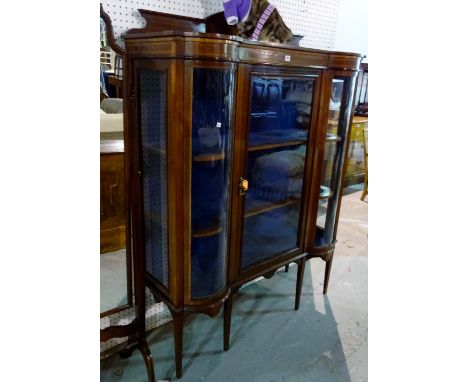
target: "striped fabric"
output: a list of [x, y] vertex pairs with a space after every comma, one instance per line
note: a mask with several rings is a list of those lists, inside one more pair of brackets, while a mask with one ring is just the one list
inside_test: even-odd
[[264, 26], [264, 25], [268, 19], [275, 8], [275, 6], [274, 5], [270, 3], [263, 13], [258, 22], [254, 31], [252, 35], [252, 40], [257, 41]]

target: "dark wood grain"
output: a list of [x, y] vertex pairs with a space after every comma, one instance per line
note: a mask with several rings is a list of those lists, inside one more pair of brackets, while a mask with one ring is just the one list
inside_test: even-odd
[[100, 155], [100, 186], [100, 252], [105, 253], [115, 251], [126, 248], [126, 215], [125, 188], [124, 153], [109, 153]]
[[[246, 178], [246, 171], [245, 166], [247, 154], [247, 139], [250, 109], [250, 79], [252, 67], [246, 64], [238, 64], [237, 79], [236, 77], [237, 85], [236, 99], [242, 99], [244, 102], [236, 102], [235, 109], [235, 135], [232, 148], [233, 152], [232, 184], [237, 185], [240, 178]], [[231, 286], [237, 281], [240, 268], [242, 241], [243, 219], [242, 214], [245, 209], [245, 196], [239, 194], [239, 190], [233, 187], [231, 201], [231, 226], [229, 251], [230, 249], [228, 281]]]
[[295, 306], [295, 310], [299, 309], [302, 290], [302, 286], [303, 282], [305, 267], [306, 263], [306, 259], [303, 257], [298, 263], [298, 267], [296, 285]]
[[205, 19], [206, 29], [206, 33], [214, 33], [227, 35], [231, 35], [238, 36], [238, 29], [236, 25], [231, 25], [227, 24], [224, 14], [224, 12], [219, 12], [209, 16]]
[[325, 294], [327, 293], [330, 275], [333, 258], [333, 256], [328, 260], [326, 262], [326, 266], [324, 279], [323, 294]]
[[320, 194], [320, 189], [322, 177], [322, 170], [325, 147], [326, 134], [328, 123], [328, 116], [329, 112], [328, 108], [331, 95], [332, 83], [333, 75], [328, 71], [324, 71], [321, 77], [320, 90], [318, 98], [317, 96], [318, 106], [315, 133], [311, 138], [311, 144], [313, 145], [312, 176], [309, 180], [309, 188], [307, 218], [305, 224], [306, 225], [303, 246], [306, 252], [313, 252], [315, 244], [315, 229], [318, 206], [318, 201]]
[[299, 202], [299, 200], [288, 200], [276, 203], [262, 201], [248, 206], [250, 207], [244, 212], [244, 217], [250, 217], [272, 211], [276, 209], [285, 207]]
[[167, 32], [127, 34], [125, 41], [128, 53], [135, 56], [146, 57], [185, 58], [208, 59], [212, 60], [240, 62], [263, 65], [272, 65], [295, 68], [314, 68], [323, 69], [332, 68], [337, 70], [356, 71], [362, 56], [355, 54], [347, 54], [336, 52], [329, 52], [321, 50], [295, 47], [271, 43], [246, 41], [237, 37], [224, 35], [166, 31]]
[[[140, 290], [137, 295], [142, 299], [145, 285], [150, 288], [156, 299], [165, 303], [174, 317], [174, 334], [177, 377], [182, 375], [183, 312], [192, 311], [215, 316], [224, 304], [224, 350], [229, 349], [230, 327], [234, 292], [244, 284], [260, 276], [273, 277], [278, 269], [292, 262], [298, 262], [295, 309], [299, 307], [304, 271], [308, 258], [319, 257], [327, 262], [326, 282], [328, 283], [335, 242], [336, 227], [332, 243], [319, 247], [315, 245], [316, 221], [328, 122], [328, 112], [333, 77], [340, 76], [346, 79], [345, 92], [352, 92], [361, 55], [284, 46], [276, 44], [247, 42], [237, 37], [220, 34], [233, 31], [220, 25], [220, 16], [212, 17], [210, 23], [183, 17], [180, 24], [174, 22], [174, 16], [145, 12], [145, 18], [150, 21], [144, 30], [130, 31], [126, 37], [128, 75], [125, 81], [129, 96], [129, 108], [130, 166], [132, 174], [132, 226], [136, 263], [135, 272]], [[227, 285], [217, 293], [200, 299], [193, 299], [191, 288], [191, 239], [220, 233], [219, 225], [203, 231], [192, 231], [191, 204], [192, 164], [200, 161], [227, 160], [221, 155], [192, 156], [192, 118], [193, 68], [222, 68], [235, 70], [237, 74], [234, 84], [235, 100], [230, 199], [226, 207], [229, 220], [227, 260]], [[246, 166], [249, 151], [307, 144], [297, 246], [281, 253], [241, 270], [243, 219], [296, 201], [287, 201], [282, 204], [254, 207], [245, 211], [246, 197], [238, 190], [239, 178], [247, 179]], [[139, 109], [141, 101], [137, 84], [139, 71], [144, 69], [165, 70], [167, 74], [167, 152], [168, 196], [169, 288], [165, 287], [145, 270], [145, 236], [143, 226], [143, 198], [141, 176], [142, 165]], [[314, 85], [307, 140], [249, 148], [247, 144], [250, 118], [251, 91], [250, 87], [252, 74], [271, 78], [307, 78], [313, 81]], [[342, 183], [338, 182], [340, 191], [335, 197], [342, 197]], [[140, 306], [138, 317], [143, 318], [144, 312]], [[343, 123], [350, 123], [346, 113]], [[349, 133], [344, 144], [349, 145]], [[337, 176], [342, 177], [342, 171], [338, 171]], [[211, 33], [198, 33], [204, 30]], [[144, 333], [142, 326], [140, 336]]]
[[146, 24], [144, 28], [134, 29], [127, 30], [127, 35], [156, 32], [174, 31], [191, 32], [206, 32], [206, 23], [204, 19], [194, 18], [190, 17], [159, 12], [143, 9], [138, 9], [138, 11], [145, 20]]
[[112, 338], [129, 336], [128, 335], [128, 334], [136, 330], [136, 328], [137, 324], [135, 320], [130, 323], [131, 324], [126, 325], [116, 326], [110, 326], [100, 331], [100, 340], [101, 342], [105, 342]]
[[223, 347], [224, 351], [228, 351], [229, 350], [230, 342], [230, 333], [231, 321], [232, 311], [233, 295], [232, 293], [224, 303], [224, 316], [223, 325], [224, 323], [223, 340], [224, 340]]
[[293, 146], [297, 146], [306, 143], [306, 140], [296, 140], [292, 141], [278, 143], [268, 144], [263, 145], [251, 146], [248, 149], [249, 152], [256, 151], [274, 149], [272, 148], [277, 148]]

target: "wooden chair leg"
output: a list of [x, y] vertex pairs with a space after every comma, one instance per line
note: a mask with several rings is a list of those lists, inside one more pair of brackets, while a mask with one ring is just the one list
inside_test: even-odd
[[367, 186], [367, 181], [366, 179], [364, 186], [363, 193], [362, 191], [361, 199], [359, 200], [363, 201], [364, 201], [364, 200], [368, 193]]
[[298, 268], [296, 286], [295, 306], [295, 310], [298, 310], [299, 308], [302, 290], [302, 288], [304, 273], [305, 268], [306, 260], [305, 258], [302, 258], [299, 263]]
[[224, 306], [224, 351], [228, 351], [229, 350], [230, 340], [230, 333], [231, 319], [232, 311], [233, 295], [231, 292], [231, 294], [226, 301], [225, 299]]
[[324, 280], [323, 294], [326, 294], [327, 292], [330, 274], [331, 269], [332, 265], [333, 256], [332, 255], [328, 261], [326, 261], [325, 275]]
[[368, 174], [367, 165], [366, 163], [365, 175], [364, 188], [361, 197], [361, 201], [365, 201], [364, 200], [368, 193]]
[[182, 368], [183, 346], [183, 332], [184, 312], [182, 311], [180, 312], [175, 312], [172, 314], [173, 316], [174, 343], [175, 349], [176, 373], [177, 378], [182, 378]]
[[285, 267], [285, 272], [287, 273], [289, 270], [289, 265], [288, 263]]

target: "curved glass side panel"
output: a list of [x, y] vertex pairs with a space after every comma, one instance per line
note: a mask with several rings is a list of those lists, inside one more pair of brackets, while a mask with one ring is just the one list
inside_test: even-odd
[[317, 213], [315, 245], [320, 246], [332, 244], [335, 227], [337, 208], [339, 200], [339, 194], [345, 156], [346, 142], [349, 129], [348, 119], [350, 111], [352, 107], [350, 100], [352, 93], [350, 87], [350, 78], [334, 78], [332, 84], [332, 90], [329, 107], [329, 113], [322, 176], [319, 204]]
[[262, 261], [267, 260], [298, 247], [298, 237], [306, 151], [310, 122], [314, 77], [286, 77], [279, 76], [271, 77], [253, 76], [251, 82], [251, 99], [247, 163], [246, 173], [249, 184], [245, 195], [241, 268], [244, 269]]
[[143, 193], [145, 253], [146, 270], [155, 278], [168, 288], [168, 251], [167, 218], [167, 176], [166, 151], [166, 71], [148, 70], [141, 70], [139, 83], [140, 91], [141, 144], [142, 160]]
[[232, 69], [222, 69], [193, 68], [192, 135], [192, 167], [191, 180], [192, 184], [191, 205], [192, 230], [191, 245], [191, 298], [196, 299], [206, 298], [219, 292], [227, 285], [227, 244], [230, 195], [231, 150], [233, 94], [235, 75]]

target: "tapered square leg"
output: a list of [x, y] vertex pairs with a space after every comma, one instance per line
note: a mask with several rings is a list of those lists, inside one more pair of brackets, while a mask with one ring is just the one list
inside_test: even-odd
[[323, 294], [326, 294], [327, 292], [330, 274], [331, 269], [332, 267], [332, 263], [333, 257], [332, 255], [328, 261], [326, 261], [325, 275], [324, 280]]
[[224, 351], [228, 351], [229, 350], [230, 340], [230, 334], [231, 318], [232, 310], [233, 296], [232, 292], [226, 301], [225, 299], [224, 306]]
[[295, 310], [298, 310], [299, 308], [302, 290], [302, 288], [304, 273], [305, 268], [306, 260], [307, 259], [303, 258], [299, 261], [297, 274], [296, 287], [295, 306]]
[[175, 350], [176, 372], [177, 379], [182, 377], [182, 368], [183, 346], [183, 332], [184, 312], [183, 311], [179, 312], [172, 313], [173, 317], [174, 342]]

